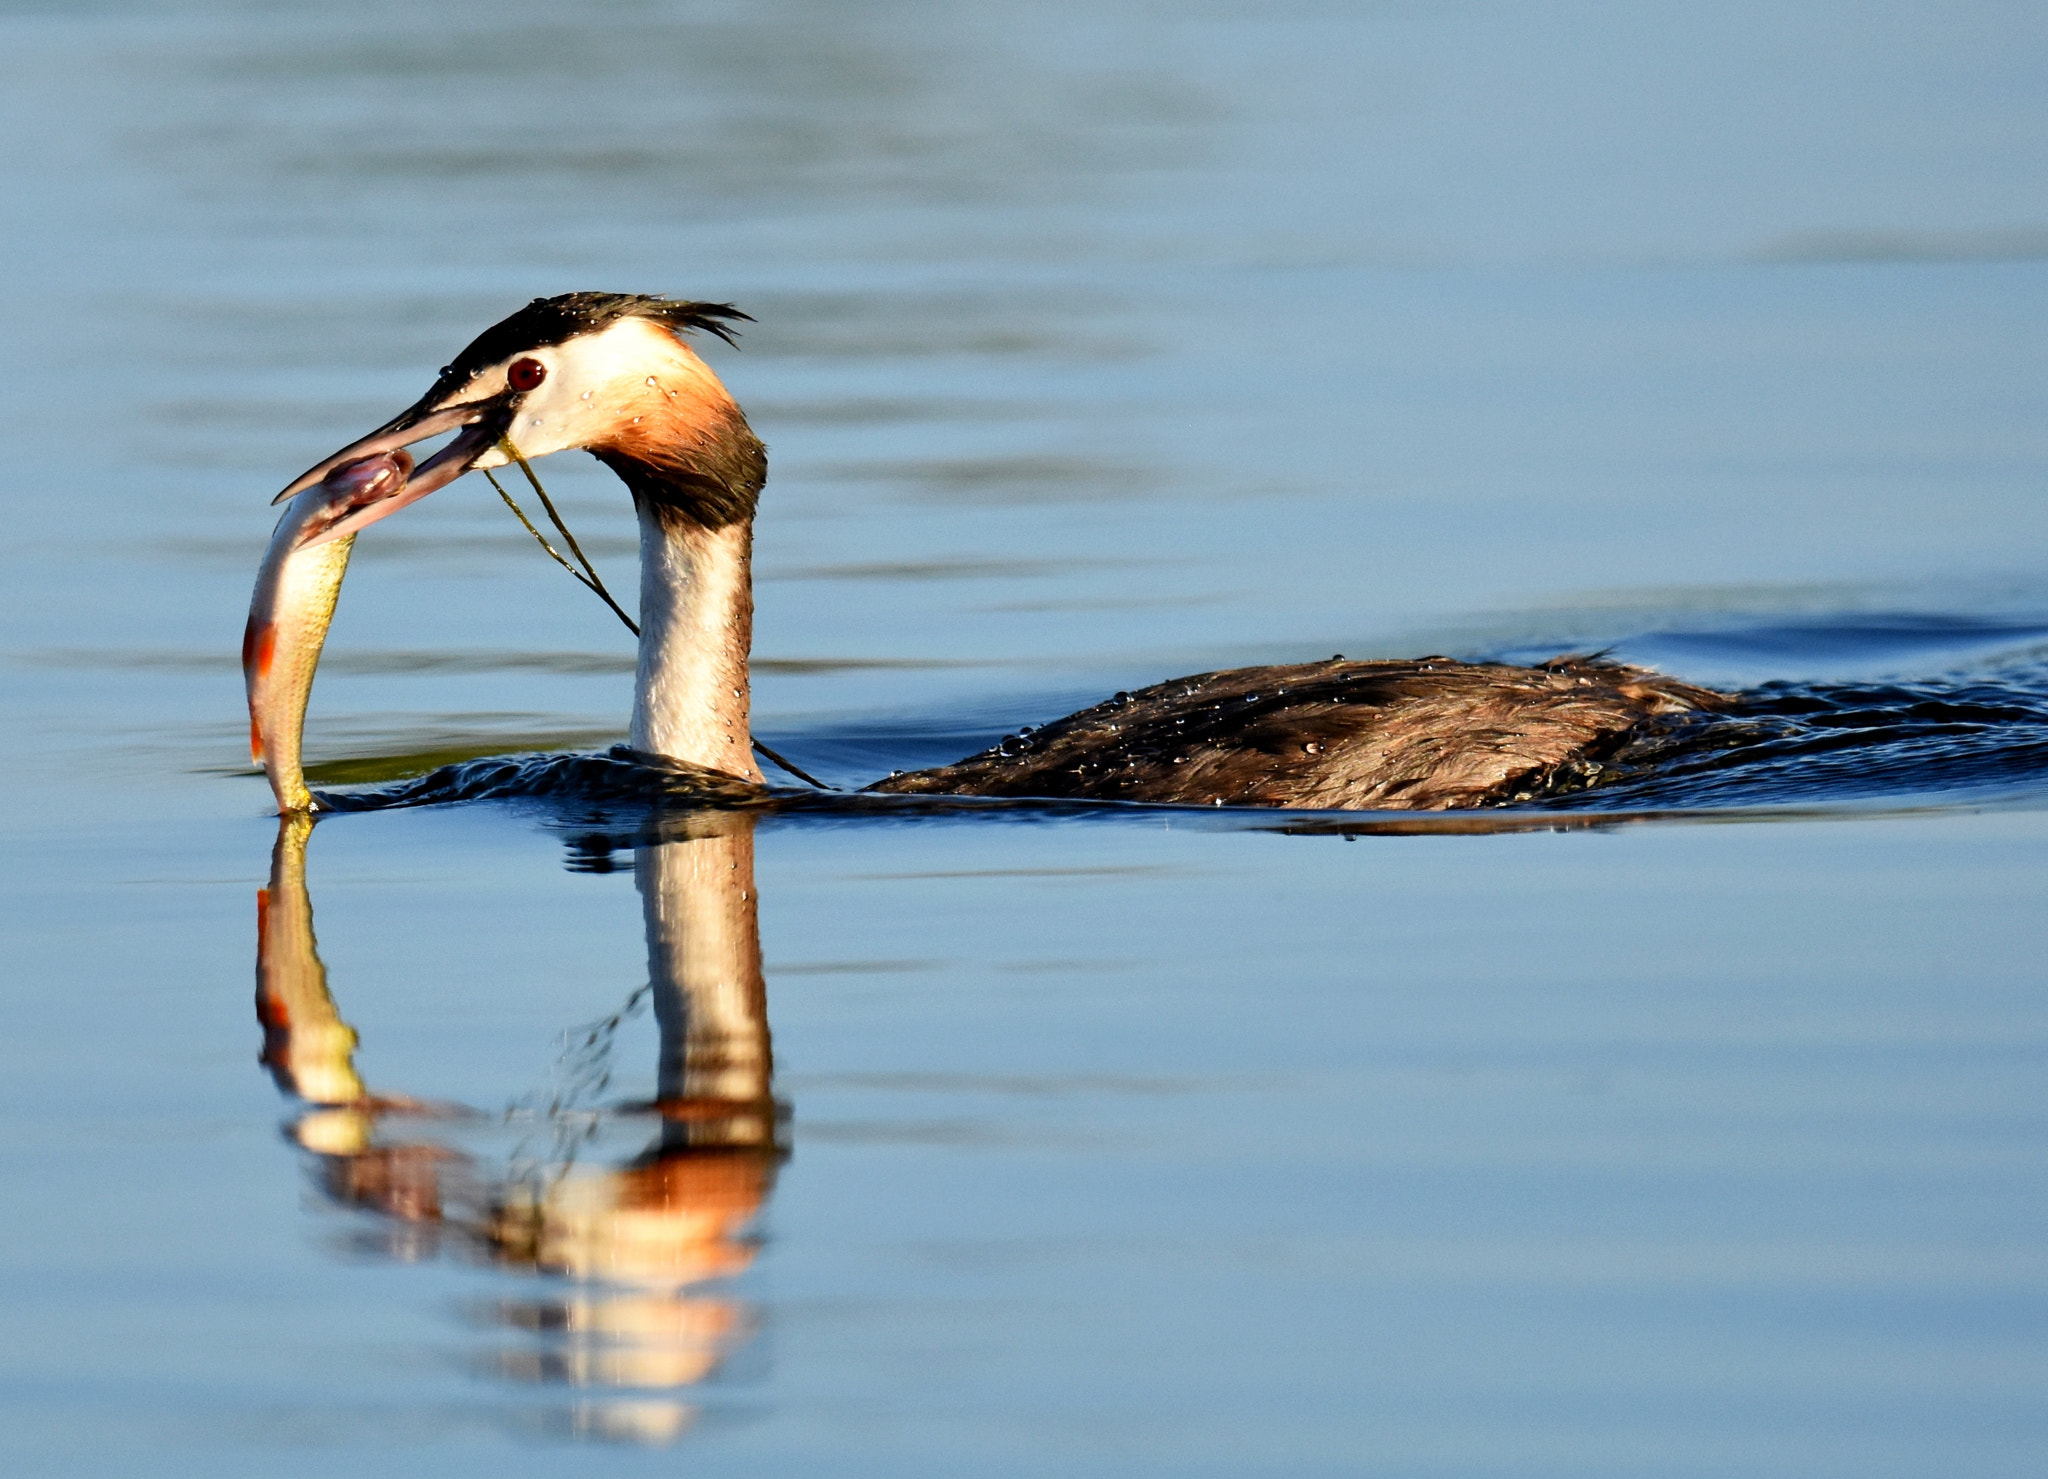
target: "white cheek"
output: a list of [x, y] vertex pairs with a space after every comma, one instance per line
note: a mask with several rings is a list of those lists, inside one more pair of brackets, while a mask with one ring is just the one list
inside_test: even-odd
[[581, 444], [591, 430], [590, 403], [581, 396], [567, 393], [552, 394], [544, 390], [526, 396], [515, 415], [510, 428], [511, 438], [526, 456], [537, 457]]
[[665, 328], [630, 318], [598, 333], [573, 340], [547, 351], [548, 379], [523, 398], [510, 426], [512, 440], [528, 458], [598, 442], [632, 419], [631, 410], [653, 393], [640, 388], [676, 374], [688, 375], [685, 353]]

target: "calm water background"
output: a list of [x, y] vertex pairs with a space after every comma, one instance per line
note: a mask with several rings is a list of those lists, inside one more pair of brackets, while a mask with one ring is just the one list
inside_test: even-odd
[[[761, 320], [717, 365], [772, 448], [758, 547], [757, 725], [841, 781], [962, 752], [1004, 728], [1147, 677], [1263, 658], [1606, 646], [1709, 681], [1942, 676], [2036, 653], [2048, 630], [2048, 20], [2037, 5], [957, 5], [0, 5], [4, 815], [0, 1451], [14, 1473], [463, 1473], [1878, 1474], [2038, 1472], [2048, 1428], [2047, 821], [2035, 789], [1700, 824], [1487, 837], [1304, 837], [1190, 818], [766, 822], [757, 840], [762, 948], [789, 1146], [743, 1271], [697, 1293], [739, 1330], [696, 1382], [570, 1380], [552, 1336], [488, 1314], [562, 1283], [498, 1270], [321, 1195], [256, 1051], [253, 894], [269, 873], [268, 793], [245, 766], [236, 644], [275, 488], [413, 398], [471, 334], [532, 295], [592, 286], [734, 300]], [[554, 813], [481, 804], [332, 818], [313, 837], [308, 876], [331, 984], [373, 1089], [502, 1112], [547, 1088], [569, 1030], [617, 1010], [648, 972], [629, 858], [600, 873]], [[363, 539], [312, 708], [311, 753], [331, 763], [608, 742], [621, 732], [632, 668], [623, 634], [466, 481]], [[564, 459], [549, 478], [596, 557], [630, 587], [631, 519], [608, 473]], [[652, 1093], [652, 1026], [621, 1027], [608, 1104]], [[647, 1129], [618, 1113], [590, 1154], [630, 1159]]]

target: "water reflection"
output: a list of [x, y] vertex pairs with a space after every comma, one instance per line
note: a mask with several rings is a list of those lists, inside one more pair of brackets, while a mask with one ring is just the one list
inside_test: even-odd
[[[261, 1061], [301, 1107], [287, 1127], [331, 1205], [372, 1215], [374, 1230], [350, 1246], [406, 1261], [445, 1254], [544, 1279], [471, 1311], [477, 1322], [504, 1335], [481, 1364], [500, 1379], [576, 1390], [562, 1417], [576, 1434], [650, 1442], [675, 1439], [696, 1416], [687, 1392], [718, 1373], [755, 1331], [753, 1313], [723, 1285], [750, 1267], [759, 1246], [753, 1231], [786, 1153], [786, 1110], [775, 1099], [754, 883], [752, 816], [695, 813], [634, 849], [634, 867], [645, 919], [650, 981], [620, 1011], [571, 1035], [564, 1081], [543, 1101], [495, 1114], [368, 1089], [353, 1064], [359, 1037], [339, 1011], [317, 948], [305, 867], [311, 819], [281, 818], [268, 887], [259, 892], [256, 1006], [265, 1035]], [[644, 1005], [660, 1028], [655, 1100], [641, 1104], [604, 1104], [613, 1035]], [[652, 1142], [615, 1162], [600, 1153], [606, 1137], [653, 1123]]]

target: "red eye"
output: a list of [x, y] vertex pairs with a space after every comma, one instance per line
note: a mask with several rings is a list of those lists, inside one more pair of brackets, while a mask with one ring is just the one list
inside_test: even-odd
[[515, 360], [507, 370], [508, 383], [513, 390], [523, 392], [533, 390], [545, 380], [548, 368], [538, 359], [528, 357]]

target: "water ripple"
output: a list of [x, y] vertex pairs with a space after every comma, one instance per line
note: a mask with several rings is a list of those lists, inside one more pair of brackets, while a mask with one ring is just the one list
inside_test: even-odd
[[2036, 664], [1966, 677], [1923, 681], [1847, 683], [1779, 682], [1749, 691], [1728, 714], [1680, 724], [1644, 736], [1610, 761], [1599, 784], [1551, 804], [1615, 808], [1714, 808], [1924, 798], [1979, 802], [1997, 794], [2038, 791], [2048, 777], [2048, 664]]

